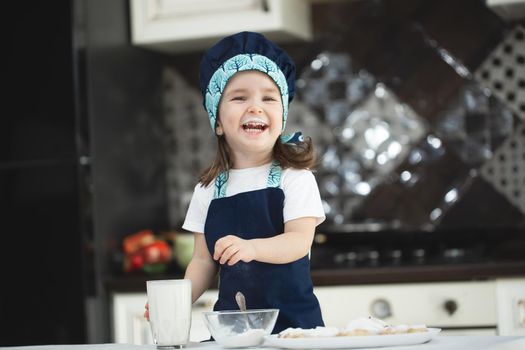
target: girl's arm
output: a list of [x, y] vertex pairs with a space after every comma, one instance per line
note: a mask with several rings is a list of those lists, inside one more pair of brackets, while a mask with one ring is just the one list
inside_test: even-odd
[[192, 304], [210, 287], [214, 280], [218, 271], [218, 267], [216, 263], [212, 258], [207, 248], [205, 241], [204, 234], [200, 233], [194, 233], [194, 250], [192, 258], [186, 270], [184, 279], [190, 279], [192, 283]]
[[314, 236], [317, 218], [313, 217], [302, 217], [285, 223], [285, 232], [270, 238], [263, 238], [259, 239], [245, 240], [233, 235], [225, 236], [217, 241], [215, 247], [215, 253], [213, 258], [221, 264], [228, 263], [228, 265], [233, 265], [239, 261], [249, 262], [253, 260], [266, 263], [283, 264], [295, 261], [303, 257], [308, 254], [312, 244]]
[[284, 233], [267, 239], [255, 239], [251, 241], [255, 249], [255, 260], [267, 263], [282, 264], [292, 262], [304, 257], [309, 253], [313, 241], [317, 218], [313, 217], [298, 218], [300, 219], [291, 220], [285, 223]]

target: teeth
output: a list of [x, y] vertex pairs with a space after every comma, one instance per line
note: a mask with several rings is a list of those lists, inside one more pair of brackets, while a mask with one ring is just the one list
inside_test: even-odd
[[243, 126], [249, 124], [259, 124], [266, 125], [266, 122], [259, 118], [248, 118], [243, 124]]
[[267, 128], [267, 124], [261, 119], [257, 118], [248, 118], [242, 125], [243, 129], [247, 131], [254, 130], [259, 130], [263, 131]]

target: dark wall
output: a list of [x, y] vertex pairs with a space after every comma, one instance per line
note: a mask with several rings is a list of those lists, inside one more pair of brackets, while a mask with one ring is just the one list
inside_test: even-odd
[[123, 236], [145, 228], [166, 229], [164, 149], [161, 100], [162, 94], [162, 55], [139, 49], [129, 44], [128, 1], [63, 0], [51, 2], [11, 3], [5, 13], [17, 14], [4, 19], [10, 33], [2, 49], [7, 62], [3, 76], [8, 92], [0, 124], [0, 212], [2, 236], [2, 285], [0, 301], [1, 328], [0, 345], [18, 345], [105, 342], [109, 341], [109, 307], [104, 281], [118, 269], [120, 245]]
[[109, 341], [109, 315], [108, 297], [105, 283], [109, 277], [122, 272], [121, 247], [123, 237], [143, 229], [164, 230], [168, 228], [166, 203], [166, 181], [164, 133], [162, 103], [162, 70], [164, 57], [160, 54], [131, 46], [129, 38], [129, 10], [127, 1], [78, 0], [79, 12], [83, 12], [85, 40], [83, 51], [85, 59], [86, 83], [86, 111], [89, 122], [91, 160], [92, 194], [95, 264], [95, 293], [90, 297], [89, 320], [93, 330], [89, 341]]
[[79, 223], [79, 202], [77, 172], [77, 153], [75, 143], [76, 113], [74, 104], [71, 5], [69, 0], [49, 2], [12, 2], [5, 6], [3, 22], [6, 26], [2, 50], [4, 59], [2, 79], [4, 88], [3, 108], [0, 126], [0, 214], [2, 287], [0, 293], [0, 346], [57, 343], [79, 343], [85, 340], [83, 261]]
[[[144, 228], [167, 229], [165, 198], [165, 161], [162, 104], [162, 55], [131, 46], [129, 42], [128, 14], [127, 1], [84, 1], [86, 14], [86, 38], [87, 106], [90, 123], [94, 196], [94, 218], [100, 252], [109, 259], [120, 246], [122, 237]], [[102, 274], [112, 273], [105, 262], [101, 264]]]

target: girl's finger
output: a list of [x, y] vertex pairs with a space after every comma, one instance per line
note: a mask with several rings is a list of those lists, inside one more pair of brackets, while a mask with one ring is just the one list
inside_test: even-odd
[[220, 239], [215, 243], [214, 252], [214, 257], [213, 255], [214, 260], [219, 260], [223, 254], [226, 249], [230, 247], [233, 243], [227, 238], [229, 237], [224, 237]]
[[233, 245], [230, 245], [222, 254], [220, 260], [220, 264], [224, 264], [235, 254], [239, 251], [239, 248], [237, 246]]
[[228, 265], [231, 266], [235, 265], [237, 263], [241, 260], [241, 255], [238, 250], [228, 261]]

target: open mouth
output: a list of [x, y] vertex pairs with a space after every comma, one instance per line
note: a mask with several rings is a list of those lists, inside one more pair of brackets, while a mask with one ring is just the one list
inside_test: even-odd
[[265, 123], [260, 121], [249, 121], [242, 124], [242, 126], [243, 130], [247, 132], [262, 132], [266, 130], [269, 126]]

